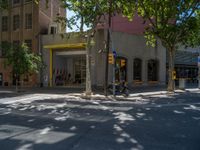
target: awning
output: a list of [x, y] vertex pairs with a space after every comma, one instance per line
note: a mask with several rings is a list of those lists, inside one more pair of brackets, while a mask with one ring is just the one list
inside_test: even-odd
[[86, 51], [80, 50], [76, 51], [78, 50], [74, 51], [66, 51], [56, 52], [56, 55], [62, 56], [66, 56], [77, 55], [85, 55], [86, 53]]
[[43, 48], [48, 49], [65, 49], [63, 48], [68, 49], [84, 49], [86, 47], [86, 43], [75, 43], [73, 44], [58, 44], [44, 45]]

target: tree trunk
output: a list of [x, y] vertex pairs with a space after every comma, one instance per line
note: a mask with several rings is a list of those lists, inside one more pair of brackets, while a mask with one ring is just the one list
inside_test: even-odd
[[16, 84], [15, 87], [17, 93], [18, 91], [18, 79], [16, 77], [15, 81], [16, 79], [15, 84]]
[[86, 96], [90, 96], [92, 94], [91, 83], [91, 74], [90, 61], [90, 57], [91, 43], [91, 37], [92, 31], [88, 31], [87, 41], [86, 50], [86, 90], [85, 92]]
[[20, 75], [16, 74], [15, 82], [16, 86], [15, 84], [16, 88], [16, 92], [19, 92], [19, 87], [18, 86], [19, 80], [18, 82], [19, 76]]
[[172, 75], [174, 70], [174, 64], [175, 50], [174, 48], [170, 48], [169, 50], [168, 48], [169, 55], [168, 68], [169, 66], [168, 71], [168, 86], [167, 90], [170, 92], [174, 92], [175, 88], [175, 83]]
[[104, 91], [105, 96], [109, 95], [108, 94], [108, 77], [109, 67], [108, 58], [110, 47], [110, 33], [111, 25], [111, 21], [112, 13], [111, 15], [112, 7], [112, 0], [109, 0], [109, 7], [108, 22], [108, 26], [107, 35], [106, 50], [106, 59], [105, 72]]

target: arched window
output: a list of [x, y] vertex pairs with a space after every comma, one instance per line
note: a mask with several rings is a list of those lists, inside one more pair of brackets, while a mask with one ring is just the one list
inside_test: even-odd
[[156, 60], [150, 59], [152, 60], [148, 60], [148, 81], [158, 81], [158, 61]]
[[142, 79], [142, 60], [138, 58], [135, 58], [133, 64], [133, 73], [134, 71], [133, 76], [133, 80], [136, 81], [141, 81]]

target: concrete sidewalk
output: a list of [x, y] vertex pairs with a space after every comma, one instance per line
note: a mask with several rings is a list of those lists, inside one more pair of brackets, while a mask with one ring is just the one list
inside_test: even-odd
[[21, 96], [29, 94], [38, 94], [63, 95], [72, 97], [77, 98], [77, 97], [85, 99], [104, 100], [132, 100], [137, 97], [151, 96], [155, 95], [159, 96], [160, 95], [168, 95], [184, 93], [191, 92], [200, 92], [200, 89], [196, 88], [190, 88], [183, 90], [178, 90], [178, 89], [173, 93], [168, 92], [164, 86], [159, 86], [155, 87], [138, 87], [130, 90], [129, 95], [128, 97], [124, 97], [123, 95], [118, 95], [114, 97], [113, 95], [109, 94], [106, 98], [106, 95], [105, 97], [102, 90], [98, 90], [96, 89], [91, 97], [88, 97], [84, 96], [84, 89], [80, 88], [62, 88], [64, 87], [56, 88], [31, 88], [21, 89], [23, 90], [17, 93], [15, 90], [15, 88], [7, 88], [9, 87], [4, 88], [0, 88], [0, 99], [4, 98]]

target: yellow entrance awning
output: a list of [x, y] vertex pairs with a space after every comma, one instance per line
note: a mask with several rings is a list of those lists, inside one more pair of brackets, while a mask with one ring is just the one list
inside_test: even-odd
[[58, 44], [44, 45], [43, 48], [48, 49], [61, 49], [65, 48], [70, 49], [82, 49], [86, 47], [86, 43], [75, 43], [73, 44]]

